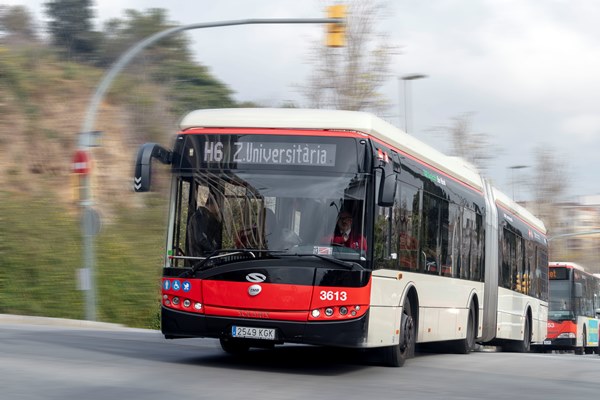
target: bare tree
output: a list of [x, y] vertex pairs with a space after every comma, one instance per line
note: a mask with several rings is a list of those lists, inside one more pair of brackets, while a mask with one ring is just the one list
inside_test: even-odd
[[380, 113], [389, 107], [389, 103], [379, 90], [390, 76], [390, 63], [392, 55], [397, 52], [396, 47], [390, 44], [387, 36], [374, 30], [376, 26], [382, 20], [385, 13], [386, 2], [374, 0], [349, 0], [348, 5], [348, 13], [346, 29], [346, 46], [338, 48], [326, 47], [321, 40], [314, 44], [309, 61], [314, 67], [306, 85], [302, 85], [302, 92], [308, 102], [309, 107], [351, 110], [365, 110]]
[[544, 222], [550, 234], [558, 228], [558, 214], [555, 209], [567, 191], [568, 184], [566, 166], [565, 161], [556, 158], [557, 151], [548, 145], [539, 145], [535, 151], [535, 162], [533, 170], [532, 188], [537, 214]]
[[500, 148], [492, 144], [491, 136], [484, 133], [475, 133], [472, 129], [472, 120], [474, 113], [471, 112], [462, 114], [452, 119], [452, 123], [433, 130], [442, 134], [450, 143], [450, 154], [454, 156], [460, 157], [472, 164], [482, 171], [486, 171], [490, 166], [491, 161], [501, 152]]
[[[557, 151], [551, 145], [540, 145], [535, 150], [535, 162], [533, 168], [531, 180], [532, 184], [531, 186], [534, 202], [533, 213], [545, 223], [549, 238], [562, 233], [571, 233], [561, 231], [561, 223], [566, 222], [560, 218], [565, 215], [560, 212], [561, 202], [568, 189], [567, 171], [568, 167], [564, 158], [556, 158]], [[560, 239], [549, 246], [549, 256], [551, 260], [561, 259], [568, 255], [568, 259], [577, 262], [586, 262], [585, 257], [580, 254], [574, 253], [569, 250], [568, 241]]]

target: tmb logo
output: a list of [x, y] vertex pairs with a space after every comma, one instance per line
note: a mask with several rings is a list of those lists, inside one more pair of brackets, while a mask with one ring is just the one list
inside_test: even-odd
[[256, 284], [252, 285], [248, 288], [248, 294], [251, 296], [255, 296], [259, 294], [262, 290], [262, 288], [260, 285]]

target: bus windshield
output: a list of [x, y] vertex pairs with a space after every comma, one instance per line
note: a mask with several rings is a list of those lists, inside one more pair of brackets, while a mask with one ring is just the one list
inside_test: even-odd
[[548, 318], [554, 321], [570, 320], [574, 318], [573, 307], [571, 299], [571, 280], [550, 280], [550, 289], [549, 287], [550, 296]]
[[[228, 249], [245, 249], [264, 250], [261, 254], [282, 255], [314, 255], [329, 256], [346, 260], [365, 260], [366, 250], [364, 215], [367, 174], [320, 174], [294, 173], [290, 171], [250, 171], [230, 170], [205, 172], [201, 174], [183, 174], [178, 178], [177, 193], [178, 204], [174, 227], [174, 248], [185, 255], [186, 260], [203, 259], [213, 252]], [[340, 234], [340, 214], [346, 225], [349, 239], [343, 244], [334, 238]]]

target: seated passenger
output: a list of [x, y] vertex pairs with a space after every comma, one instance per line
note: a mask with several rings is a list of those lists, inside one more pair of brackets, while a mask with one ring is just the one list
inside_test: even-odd
[[222, 239], [222, 223], [220, 214], [218, 210], [218, 205], [212, 196], [209, 196], [205, 205], [198, 208], [188, 220], [187, 237], [187, 247], [189, 255], [193, 257], [199, 257], [206, 256], [221, 247]]
[[264, 232], [266, 248], [271, 250], [278, 249], [282, 246], [282, 233], [274, 211], [266, 207], [265, 212], [265, 234]]

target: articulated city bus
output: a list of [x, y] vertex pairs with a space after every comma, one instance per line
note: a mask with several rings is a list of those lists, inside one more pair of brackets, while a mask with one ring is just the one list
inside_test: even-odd
[[290, 109], [228, 109], [192, 111], [183, 118], [172, 151], [149, 142], [138, 151], [134, 185], [137, 192], [150, 190], [152, 157], [172, 166], [172, 184], [162, 285], [161, 331], [166, 338], [217, 337], [225, 351], [238, 354], [252, 347], [270, 347], [287, 342], [374, 350], [386, 365], [400, 366], [414, 354], [416, 344], [434, 343], [446, 350], [468, 354], [477, 342], [502, 346], [505, 350], [528, 351], [531, 342], [546, 339], [548, 275], [547, 248], [544, 224], [492, 186], [466, 162], [446, 156], [369, 113], [345, 111]]
[[548, 335], [542, 346], [536, 347], [537, 350], [549, 351], [553, 350], [566, 351], [573, 351], [577, 354], [599, 352], [600, 290], [600, 276], [586, 272], [582, 266], [569, 262], [551, 262], [549, 268], [549, 275], [550, 285], [549, 290]]

